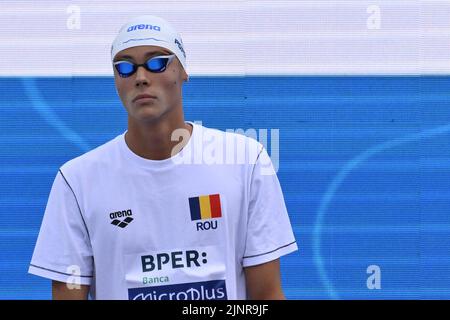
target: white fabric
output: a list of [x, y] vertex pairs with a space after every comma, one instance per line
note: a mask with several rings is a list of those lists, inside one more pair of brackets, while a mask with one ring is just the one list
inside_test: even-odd
[[144, 15], [133, 18], [121, 27], [111, 47], [111, 60], [113, 60], [117, 53], [128, 48], [137, 46], [150, 45], [162, 47], [168, 49], [176, 55], [186, 72], [187, 74], [186, 55], [181, 36], [170, 23], [160, 17], [148, 15]]
[[[92, 297], [98, 299], [247, 299], [243, 267], [269, 262], [297, 249], [277, 175], [267, 173], [274, 169], [266, 150], [255, 140], [238, 134], [211, 129], [189, 121], [193, 126], [193, 133], [186, 146], [174, 156], [165, 160], [148, 160], [137, 155], [129, 149], [122, 134], [93, 150], [64, 164], [56, 176], [51, 191], [29, 271], [33, 274], [62, 282], [90, 284]], [[234, 142], [238, 149], [246, 150], [245, 163], [204, 164], [194, 162], [194, 158], [203, 159], [199, 154], [211, 151], [211, 145], [222, 147], [219, 141]], [[189, 197], [196, 204], [196, 197], [219, 194], [221, 217], [193, 220], [193, 211]], [[111, 223], [116, 219], [123, 223], [128, 218], [134, 219], [123, 227]], [[259, 150], [255, 156], [250, 149]], [[213, 140], [204, 137], [221, 138]], [[82, 277], [75, 277], [74, 272]]]

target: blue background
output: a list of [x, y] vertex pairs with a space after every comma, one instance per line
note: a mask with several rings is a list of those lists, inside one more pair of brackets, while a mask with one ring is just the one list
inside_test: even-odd
[[[283, 286], [288, 299], [375, 299], [450, 298], [450, 77], [379, 76], [363, 77], [287, 77], [192, 77], [184, 88], [184, 105], [186, 120], [202, 121], [203, 125], [224, 130], [242, 128], [280, 129], [280, 162], [278, 174], [299, 247], [298, 251], [282, 258]], [[52, 183], [59, 167], [65, 162], [115, 137], [126, 129], [127, 115], [116, 93], [112, 77], [16, 78], [0, 78], [1, 155], [0, 178], [1, 225], [0, 240], [0, 299], [47, 299], [51, 297], [50, 280], [26, 274]], [[369, 290], [366, 284], [369, 274], [365, 271], [369, 265], [378, 265], [381, 271], [381, 289]]]

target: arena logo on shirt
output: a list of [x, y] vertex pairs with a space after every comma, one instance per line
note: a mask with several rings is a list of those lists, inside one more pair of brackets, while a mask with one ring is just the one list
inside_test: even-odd
[[203, 231], [213, 229], [217, 229], [218, 225], [217, 219], [222, 217], [220, 194], [213, 194], [211, 195], [205, 195], [194, 197], [189, 197], [189, 205], [190, 209], [191, 221], [198, 221], [196, 224], [197, 231]]
[[[109, 216], [111, 220], [111, 224], [121, 228], [125, 228], [127, 226], [134, 220], [131, 216], [132, 216], [132, 209], [127, 209], [129, 210], [125, 210], [113, 212], [110, 213]], [[125, 219], [121, 220], [116, 218], [123, 218], [121, 217], [125, 217]]]
[[190, 283], [186, 283], [170, 285], [148, 287], [134, 288], [128, 289], [129, 300], [227, 300], [227, 297], [225, 280], [214, 280], [208, 281]]

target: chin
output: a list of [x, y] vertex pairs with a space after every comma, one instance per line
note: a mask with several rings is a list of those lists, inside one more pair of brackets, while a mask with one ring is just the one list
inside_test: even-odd
[[133, 118], [140, 122], [152, 122], [156, 121], [160, 119], [162, 114], [161, 110], [157, 110], [156, 108], [140, 108], [140, 110], [135, 110], [134, 115], [133, 113]]

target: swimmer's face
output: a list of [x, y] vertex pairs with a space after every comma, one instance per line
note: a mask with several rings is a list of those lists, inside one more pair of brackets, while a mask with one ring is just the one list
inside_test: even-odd
[[[120, 98], [129, 115], [129, 119], [137, 121], [151, 122], [157, 120], [174, 112], [181, 112], [182, 106], [182, 88], [183, 82], [188, 80], [187, 74], [179, 61], [176, 57], [168, 64], [165, 71], [160, 73], [153, 73], [147, 70], [143, 67], [139, 67], [134, 74], [126, 78], [121, 78], [114, 67], [114, 75], [116, 88]], [[113, 62], [125, 60], [137, 64], [144, 64], [149, 58], [160, 55], [169, 55], [173, 53], [167, 49], [156, 46], [136, 46], [120, 51], [114, 58]], [[136, 100], [136, 96], [147, 93], [155, 98], [141, 99]]]

